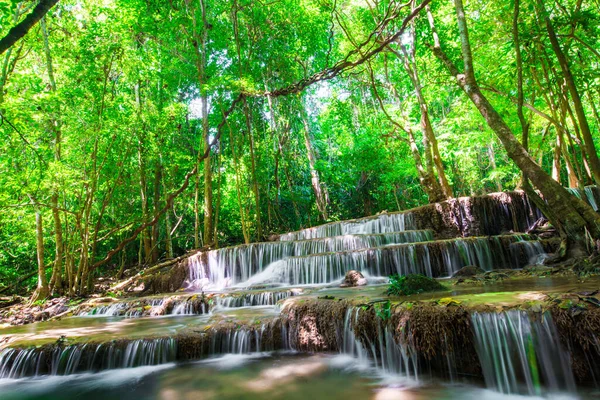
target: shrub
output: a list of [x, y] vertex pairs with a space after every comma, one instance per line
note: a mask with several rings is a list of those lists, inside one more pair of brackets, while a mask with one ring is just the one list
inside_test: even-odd
[[413, 274], [404, 276], [394, 275], [389, 277], [389, 286], [386, 293], [390, 296], [403, 296], [421, 293], [442, 290], [446, 289], [439, 282], [434, 279], [418, 274]]

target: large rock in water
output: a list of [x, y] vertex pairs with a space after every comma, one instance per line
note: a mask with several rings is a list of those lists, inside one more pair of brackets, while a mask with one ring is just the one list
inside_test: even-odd
[[466, 266], [460, 269], [452, 275], [453, 278], [458, 277], [471, 277], [479, 274], [483, 274], [484, 272], [482, 269], [476, 266]]
[[344, 280], [340, 286], [341, 287], [349, 287], [364, 286], [368, 283], [366, 279], [361, 272], [354, 270], [352, 270], [347, 272], [345, 277]]

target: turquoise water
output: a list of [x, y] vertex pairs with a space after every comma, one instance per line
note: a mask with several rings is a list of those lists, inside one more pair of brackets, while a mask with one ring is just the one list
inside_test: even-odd
[[[139, 400], [230, 400], [256, 400], [260, 399], [303, 400], [331, 399], [347, 400], [362, 399], [385, 400], [452, 399], [483, 400], [534, 399], [526, 396], [504, 395], [469, 384], [445, 384], [430, 382], [424, 377], [417, 381], [399, 377], [384, 376], [348, 356], [276, 354], [261, 353], [246, 355], [228, 355], [199, 362], [113, 370], [95, 374], [85, 374], [10, 380], [0, 380], [0, 400], [73, 400], [77, 399], [94, 400], [134, 399]], [[549, 398], [564, 399], [597, 399], [600, 393], [586, 393], [579, 396], [558, 394]]]

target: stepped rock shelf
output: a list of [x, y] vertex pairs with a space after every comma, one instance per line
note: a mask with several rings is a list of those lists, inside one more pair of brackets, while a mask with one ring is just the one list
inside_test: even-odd
[[[71, 307], [60, 318], [28, 325], [0, 329], [0, 382], [32, 377], [59, 376], [209, 359], [219, 355], [282, 351], [342, 353], [376, 372], [403, 377], [416, 384], [440, 379], [486, 386], [493, 391], [538, 396], [566, 392], [583, 397], [594, 396], [592, 388], [600, 376], [600, 300], [597, 294], [600, 278], [590, 277], [583, 282], [573, 276], [526, 276], [522, 268], [539, 262], [558, 247], [555, 239], [541, 239], [525, 233], [541, 215], [522, 193], [516, 192], [453, 200], [400, 213], [387, 213], [364, 219], [332, 223], [279, 236], [277, 241], [238, 246], [198, 253], [142, 281], [145, 297], [134, 294], [125, 299], [94, 299]], [[389, 274], [419, 273], [435, 278], [447, 278], [464, 266], [477, 266], [486, 273], [464, 284], [464, 279], [441, 279], [446, 291], [400, 298], [387, 296], [385, 281]], [[338, 287], [349, 270], [361, 271], [369, 285], [355, 288]], [[590, 201], [600, 199], [594, 190], [581, 194]]]

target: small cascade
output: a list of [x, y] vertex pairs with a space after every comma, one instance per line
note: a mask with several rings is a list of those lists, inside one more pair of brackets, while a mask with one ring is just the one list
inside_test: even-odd
[[299, 292], [288, 290], [286, 291], [267, 292], [255, 293], [250, 293], [238, 296], [219, 296], [214, 298], [215, 304], [218, 307], [231, 308], [235, 308], [257, 306], [271, 306], [275, 305], [280, 301], [293, 296]]
[[[439, 235], [443, 237], [454, 237], [458, 236], [467, 237], [491, 235], [498, 235], [509, 232], [526, 232], [542, 215], [539, 209], [532, 204], [523, 191], [495, 193], [483, 196], [458, 198], [417, 208], [409, 211], [394, 213], [386, 213], [357, 220], [335, 222], [280, 235], [280, 241], [289, 241], [359, 233], [379, 233], [420, 229], [432, 229]], [[600, 203], [600, 190], [595, 197]]]
[[207, 314], [208, 312], [205, 302], [200, 304], [200, 309], [197, 309], [196, 304], [192, 301], [181, 301], [174, 305], [170, 314], [175, 315], [186, 315]]
[[142, 305], [139, 301], [129, 302], [119, 302], [108, 305], [95, 307], [89, 310], [82, 311], [77, 315], [82, 316], [106, 317], [119, 316], [123, 316], [129, 318], [136, 318], [146, 314], [154, 315], [157, 310], [163, 307], [164, 299], [154, 299]]
[[562, 347], [556, 328], [549, 314], [541, 314], [531, 315], [524, 311], [514, 311], [499, 313], [475, 313], [470, 316], [475, 335], [477, 351], [487, 386], [502, 393], [513, 394], [542, 395], [542, 384], [550, 392], [566, 391], [575, 392], [575, 380], [571, 369], [570, 356]]
[[125, 344], [117, 341], [100, 344], [79, 344], [62, 347], [22, 348], [6, 348], [0, 352], [0, 378], [10, 378], [15, 379], [31, 376], [54, 375], [67, 375], [85, 372], [94, 372], [107, 369], [128, 368], [162, 364], [175, 361], [177, 353], [176, 340], [169, 338], [162, 338], [158, 339], [143, 339], [130, 341]]
[[346, 312], [341, 340], [340, 352], [351, 356], [359, 360], [361, 364], [368, 364], [387, 374], [394, 374], [416, 379], [418, 379], [418, 358], [415, 351], [411, 346], [399, 344], [394, 337], [394, 331], [392, 327], [384, 323], [377, 317], [377, 337], [369, 337], [365, 335], [357, 335], [356, 330], [359, 325], [359, 319], [362, 309], [350, 307]]
[[210, 340], [209, 355], [230, 354], [246, 354], [254, 352], [261, 352], [278, 350], [283, 349], [289, 349], [289, 339], [287, 336], [287, 330], [284, 323], [278, 318], [267, 323], [264, 323], [250, 327], [234, 327], [227, 329], [212, 330]]
[[[404, 275], [417, 273], [437, 278], [449, 276], [464, 266], [474, 265], [488, 271], [493, 269], [506, 268], [514, 269], [526, 266], [528, 261], [512, 254], [510, 245], [528, 238], [525, 234], [486, 238], [471, 238], [419, 243], [375, 248], [346, 252], [330, 253], [288, 258], [271, 264], [266, 270], [254, 276], [243, 284], [247, 286], [263, 284], [300, 285], [320, 285], [332, 283], [342, 279], [349, 270], [356, 270], [371, 276], [388, 276], [394, 274]], [[530, 246], [531, 254], [544, 254], [543, 246]]]
[[149, 316], [176, 315], [188, 315], [207, 314], [209, 310], [208, 305], [204, 298], [196, 296], [183, 299], [179, 297], [176, 296], [157, 299], [144, 299], [133, 301], [114, 303], [108, 306], [100, 306], [87, 310], [81, 311], [78, 316], [108, 317], [113, 316], [117, 316], [129, 318], [137, 318]]
[[509, 249], [515, 258], [515, 263], [520, 264], [525, 263], [528, 265], [542, 265], [548, 256], [545, 251], [541, 241], [522, 240], [511, 244]]
[[345, 234], [341, 236], [337, 236], [306, 240], [257, 243], [230, 247], [197, 254], [188, 259], [188, 285], [192, 287], [206, 287], [223, 288], [247, 280], [253, 275], [262, 271], [269, 265], [277, 261], [288, 258], [316, 254], [354, 250], [406, 243], [423, 242], [433, 240], [433, 233], [429, 230], [415, 231], [391, 232], [380, 234]]
[[94, 316], [101, 317], [118, 316], [123, 315], [128, 307], [128, 303], [113, 303], [109, 305], [95, 307], [88, 311], [85, 311], [79, 314], [81, 316]]
[[392, 232], [400, 232], [417, 229], [414, 217], [411, 213], [385, 213], [372, 217], [350, 221], [340, 221], [285, 234], [280, 236], [280, 241], [294, 241], [318, 238], [322, 238], [352, 234], [378, 234]]

